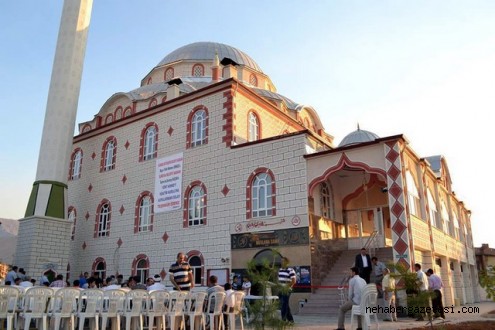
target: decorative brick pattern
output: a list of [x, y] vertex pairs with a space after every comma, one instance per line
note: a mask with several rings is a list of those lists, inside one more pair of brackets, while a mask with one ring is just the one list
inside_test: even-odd
[[402, 168], [400, 153], [400, 146], [398, 142], [389, 142], [384, 144], [385, 164], [387, 175], [387, 185], [389, 188], [389, 205], [391, 205], [391, 223], [393, 247], [393, 252], [394, 262], [404, 265], [409, 270], [414, 262], [414, 258], [411, 254], [409, 230], [406, 216], [405, 207], [404, 181], [401, 175], [397, 175], [397, 169]]
[[225, 184], [221, 191], [224, 196], [227, 196], [230, 190], [226, 184]]

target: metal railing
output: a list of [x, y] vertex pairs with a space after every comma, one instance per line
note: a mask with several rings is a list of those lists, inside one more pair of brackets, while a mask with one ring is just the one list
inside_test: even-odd
[[368, 238], [364, 246], [364, 248], [368, 250], [370, 255], [371, 256], [375, 256], [375, 253], [378, 246], [377, 236], [378, 232], [377, 230], [374, 230]]

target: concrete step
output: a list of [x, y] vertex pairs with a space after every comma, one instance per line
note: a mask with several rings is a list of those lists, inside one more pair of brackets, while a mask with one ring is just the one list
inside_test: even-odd
[[[303, 307], [299, 309], [299, 314], [304, 315], [334, 315], [337, 313], [341, 303], [340, 292], [337, 288], [318, 288], [315, 292], [310, 295], [307, 302]], [[320, 286], [339, 286], [341, 283], [344, 276], [349, 274], [349, 268], [353, 266], [355, 257], [360, 251], [358, 250], [348, 250], [342, 252], [338, 260], [334, 263], [332, 268], [328, 270], [328, 274], [321, 282]], [[392, 259], [392, 251], [390, 247], [385, 249], [378, 249], [375, 255], [381, 262], [386, 262]]]

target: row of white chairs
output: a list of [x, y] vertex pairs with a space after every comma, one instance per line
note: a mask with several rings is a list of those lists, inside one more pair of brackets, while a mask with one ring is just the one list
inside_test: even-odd
[[125, 330], [131, 329], [131, 322], [134, 318], [140, 329], [144, 329], [144, 317], [148, 322], [148, 329], [154, 329], [155, 319], [157, 323], [156, 329], [166, 329], [167, 325], [172, 330], [183, 330], [188, 316], [191, 329], [195, 329], [196, 322], [205, 330], [207, 318], [210, 322], [210, 330], [224, 330], [223, 314], [227, 317], [232, 330], [234, 330], [236, 317], [240, 319], [241, 330], [243, 326], [241, 314], [244, 302], [244, 293], [237, 291], [233, 293], [235, 304], [233, 312], [222, 312], [226, 294], [222, 292], [213, 293], [207, 299], [206, 292], [163, 291], [159, 290], [149, 292], [145, 290], [112, 290], [64, 288], [56, 290], [45, 287], [31, 287], [23, 293], [17, 288], [3, 285], [0, 289], [0, 320], [7, 319], [7, 330], [11, 330], [15, 324], [16, 329], [20, 329], [23, 321], [24, 329], [28, 329], [32, 320], [37, 320], [40, 328], [47, 329], [48, 318], [53, 322], [55, 330], [60, 329], [62, 320], [67, 320], [71, 330], [75, 330], [75, 318], [79, 319], [79, 329], [82, 330], [87, 319], [91, 329], [99, 330], [100, 322], [103, 329], [107, 328], [108, 321], [112, 319], [112, 328], [120, 330], [121, 318], [125, 318]]

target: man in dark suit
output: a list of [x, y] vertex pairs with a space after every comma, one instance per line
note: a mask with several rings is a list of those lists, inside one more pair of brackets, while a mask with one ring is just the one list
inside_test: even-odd
[[370, 282], [370, 275], [372, 270], [372, 266], [371, 259], [365, 248], [362, 248], [360, 254], [356, 255], [355, 262], [355, 267], [357, 267], [359, 271], [359, 276], [365, 280], [368, 285]]

